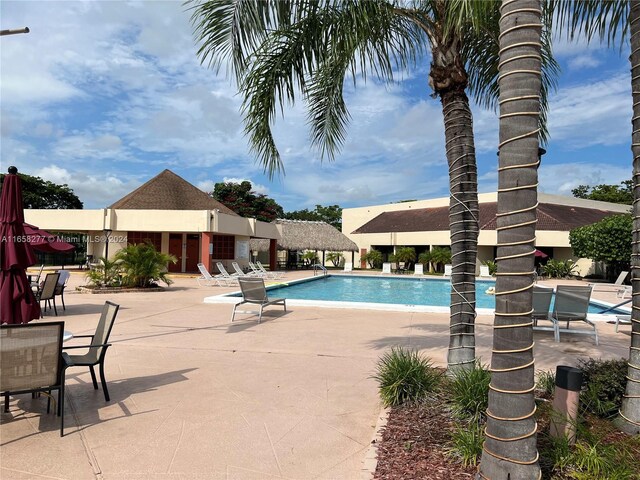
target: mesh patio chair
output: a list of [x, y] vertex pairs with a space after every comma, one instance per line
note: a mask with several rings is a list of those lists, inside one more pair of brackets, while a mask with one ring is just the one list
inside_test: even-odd
[[72, 346], [64, 347], [64, 350], [77, 349], [88, 349], [87, 353], [80, 355], [69, 355], [66, 360], [67, 367], [88, 366], [91, 374], [94, 390], [98, 389], [94, 366], [99, 365], [102, 388], [104, 393], [105, 401], [110, 401], [110, 399], [104, 373], [104, 361], [108, 347], [112, 345], [107, 343], [120, 305], [107, 301], [104, 305], [95, 333], [92, 335], [78, 335], [73, 338], [91, 338], [90, 345]]
[[60, 296], [63, 308], [63, 310], [67, 310], [64, 301], [64, 291], [69, 280], [70, 276], [70, 272], [67, 270], [60, 270], [57, 272], [60, 275], [57, 283], [55, 292], [55, 296]]
[[[5, 399], [4, 411], [9, 412], [9, 397], [18, 394], [58, 391], [57, 414], [60, 418], [60, 436], [64, 436], [64, 385], [66, 362], [66, 354], [62, 353], [64, 322], [50, 322], [9, 325], [3, 325], [0, 329], [0, 393]], [[50, 395], [47, 402], [47, 413], [50, 413]]]
[[[56, 292], [57, 287], [60, 275], [59, 273], [48, 273], [46, 276], [42, 286], [35, 295], [37, 300], [39, 301], [42, 308], [42, 302], [45, 301], [45, 310], [48, 304], [49, 308], [52, 301], [55, 314], [57, 317], [57, 309], [55, 300]], [[41, 319], [44, 311], [41, 307]]]
[[[243, 300], [234, 306], [231, 322], [234, 321], [236, 312], [243, 313], [259, 314], [258, 322], [260, 324], [264, 307], [272, 305], [283, 305], [285, 313], [286, 311], [286, 299], [282, 298], [268, 298], [263, 278], [254, 278], [249, 277], [245, 278], [237, 278], [241, 289]], [[254, 304], [259, 306], [259, 311], [243, 311], [237, 310], [237, 307], [244, 304]]]
[[30, 284], [32, 288], [36, 292], [39, 287], [40, 283], [40, 279], [44, 268], [44, 264], [43, 263], [39, 269], [38, 273], [35, 277], [34, 279], [33, 276]]
[[534, 330], [549, 331], [555, 332], [555, 328], [553, 325], [549, 326], [538, 326], [538, 320], [549, 320], [550, 314], [550, 307], [553, 295], [553, 288], [541, 287], [535, 285], [533, 291], [533, 307], [532, 318]]
[[[597, 329], [595, 323], [589, 320], [587, 315], [592, 288], [591, 286], [561, 285], [557, 285], [556, 290], [555, 301], [551, 319], [554, 324], [556, 341], [560, 342], [560, 332], [594, 335], [595, 339], [595, 345], [599, 344]], [[586, 323], [590, 328], [584, 329], [569, 328], [571, 323], [580, 323]], [[566, 328], [561, 328], [560, 323], [566, 323]]]

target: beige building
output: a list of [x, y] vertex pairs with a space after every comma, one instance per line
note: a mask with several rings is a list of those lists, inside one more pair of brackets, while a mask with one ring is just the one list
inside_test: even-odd
[[[399, 246], [410, 246], [415, 248], [417, 254], [437, 246], [449, 246], [449, 197], [435, 199], [343, 209], [342, 218], [342, 231], [359, 246], [355, 264], [367, 269], [366, 262], [361, 261], [361, 256], [373, 248], [386, 254], [391, 253]], [[551, 258], [559, 260], [572, 259], [577, 261], [579, 274], [586, 275], [595, 267], [590, 260], [575, 258], [569, 242], [570, 229], [594, 223], [610, 215], [630, 212], [630, 206], [590, 200], [538, 193], [536, 248]], [[478, 263], [494, 259], [496, 255], [497, 234], [496, 229], [497, 192], [479, 195], [480, 216], [479, 220]]]
[[276, 239], [280, 238], [277, 227], [273, 224], [242, 217], [212, 198], [207, 194], [169, 170], [164, 171], [107, 208], [80, 210], [49, 210], [25, 209], [26, 222], [49, 231], [87, 234], [87, 254], [97, 258], [103, 256], [113, 257], [115, 253], [130, 243], [138, 243], [148, 240], [161, 252], [175, 255], [179, 262], [169, 265], [170, 272], [198, 272], [197, 264], [202, 261], [209, 271], [214, 271], [215, 262], [220, 261], [228, 267], [234, 260], [244, 267], [250, 260], [249, 238], [265, 238], [273, 252], [271, 269], [275, 269]]

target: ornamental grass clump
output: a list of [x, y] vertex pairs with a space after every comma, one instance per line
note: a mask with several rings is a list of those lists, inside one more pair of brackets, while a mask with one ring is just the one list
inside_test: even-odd
[[427, 358], [423, 357], [415, 350], [406, 349], [402, 347], [393, 347], [390, 352], [385, 353], [378, 362], [377, 371], [373, 378], [378, 381], [381, 400], [385, 407], [400, 405], [409, 402], [415, 402], [425, 398], [430, 393], [435, 391], [439, 385], [443, 374], [433, 367], [431, 361]]
[[452, 376], [449, 387], [450, 391], [451, 409], [455, 416], [462, 419], [481, 421], [488, 405], [488, 398], [489, 386], [491, 379], [491, 375], [488, 369], [477, 361], [476, 361], [472, 369], [459, 369]]

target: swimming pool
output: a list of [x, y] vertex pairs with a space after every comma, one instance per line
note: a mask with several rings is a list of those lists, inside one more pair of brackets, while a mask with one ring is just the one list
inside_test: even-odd
[[[436, 312], [444, 312], [449, 310], [450, 300], [450, 280], [435, 278], [411, 278], [401, 277], [342, 275], [327, 275], [304, 279], [288, 283], [277, 284], [268, 287], [270, 297], [281, 297], [292, 300], [299, 305], [334, 306], [357, 308], [371, 308], [393, 310]], [[495, 287], [495, 281], [477, 280], [476, 285], [476, 306], [478, 313], [492, 313], [495, 308], [495, 296], [484, 293], [490, 287]], [[590, 306], [589, 313], [598, 314], [610, 306], [593, 302]], [[239, 297], [239, 293], [225, 295]], [[621, 310], [613, 313], [628, 313]]]

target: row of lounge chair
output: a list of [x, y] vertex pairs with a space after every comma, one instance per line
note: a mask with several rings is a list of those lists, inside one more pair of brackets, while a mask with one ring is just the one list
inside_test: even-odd
[[216, 263], [219, 274], [213, 275], [208, 271], [203, 263], [199, 263], [198, 266], [201, 276], [197, 278], [198, 284], [202, 286], [231, 286], [238, 285], [238, 278], [260, 278], [272, 280], [280, 279], [284, 276], [284, 272], [267, 271], [259, 261], [255, 263], [249, 262], [250, 272], [244, 272], [237, 262], [232, 262], [234, 273], [229, 273], [221, 262]]

